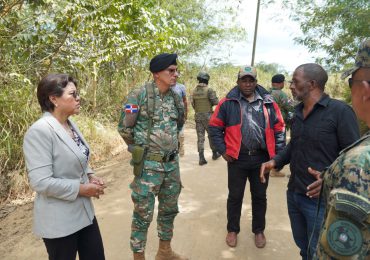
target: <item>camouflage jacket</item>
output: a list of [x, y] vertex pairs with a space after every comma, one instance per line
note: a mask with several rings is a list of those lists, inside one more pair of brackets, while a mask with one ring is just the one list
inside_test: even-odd
[[[154, 81], [134, 90], [128, 95], [127, 101], [124, 103], [118, 127], [118, 131], [124, 140], [128, 145], [133, 144], [145, 146], [152, 152], [161, 152], [166, 153], [174, 151], [178, 148], [178, 132], [182, 129], [184, 114], [184, 107], [178, 95], [170, 89], [166, 94], [161, 95]], [[150, 108], [148, 104], [148, 95], [146, 86], [153, 88], [153, 104], [154, 108]], [[149, 144], [148, 141], [148, 137], [149, 119], [152, 118], [152, 124], [149, 136]], [[178, 123], [180, 119], [182, 123]], [[178, 100], [174, 101], [176, 97]]]
[[[369, 225], [370, 217], [368, 212], [367, 221], [365, 218], [365, 228], [360, 229], [360, 231], [363, 241], [358, 244], [360, 249], [355, 253], [346, 257], [337, 254], [332, 249], [327, 242], [329, 235], [336, 233], [330, 231], [330, 224], [332, 224], [337, 220], [343, 219], [343, 215], [336, 214], [330, 205], [333, 204], [333, 194], [339, 191], [352, 193], [358, 195], [369, 205], [370, 163], [370, 132], [362, 138], [342, 151], [339, 156], [323, 174], [324, 181], [322, 198], [326, 203], [327, 206], [322, 230], [320, 234], [317, 252], [316, 259], [370, 259], [370, 253], [369, 249], [370, 245]], [[338, 232], [335, 247], [336, 245], [340, 252], [342, 246], [345, 253], [350, 251], [351, 243], [355, 243], [355, 240], [350, 233], [342, 233]], [[348, 236], [349, 245], [345, 244], [341, 239], [340, 235]], [[330, 220], [329, 226], [327, 221]]]
[[293, 100], [291, 100], [285, 92], [280, 89], [271, 88], [271, 96], [272, 94], [274, 100], [278, 105], [281, 111], [284, 121], [288, 126], [290, 129], [289, 125], [290, 127], [291, 116], [290, 118], [289, 114], [294, 112], [294, 104]]

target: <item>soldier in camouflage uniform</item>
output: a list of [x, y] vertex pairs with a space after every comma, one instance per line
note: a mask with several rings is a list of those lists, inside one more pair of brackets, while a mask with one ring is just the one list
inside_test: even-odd
[[150, 61], [150, 70], [153, 75], [154, 81], [147, 83], [142, 87], [130, 93], [124, 106], [119, 123], [118, 130], [132, 153], [135, 177], [130, 186], [132, 192], [131, 196], [134, 204], [130, 242], [135, 260], [145, 259], [144, 251], [146, 244], [148, 229], [153, 217], [155, 200], [156, 195], [159, 201], [158, 210], [157, 227], [159, 240], [159, 248], [155, 260], [178, 260], [185, 259], [172, 251], [170, 244], [173, 235], [174, 219], [178, 212], [178, 199], [181, 189], [181, 183], [177, 151], [178, 147], [178, 134], [184, 123], [184, 108], [179, 96], [169, 88], [176, 82], [177, 72], [177, 55], [164, 53], [156, 56]]
[[[286, 128], [285, 129], [285, 134], [286, 136], [286, 131], [290, 129], [291, 121], [293, 116], [294, 108], [294, 104], [293, 102], [283, 90], [285, 81], [285, 76], [282, 74], [277, 74], [272, 77], [271, 81], [272, 83], [271, 94], [274, 100], [278, 105], [282, 114], [282, 116], [284, 120]], [[272, 169], [270, 173], [270, 177], [285, 177], [285, 174], [280, 171], [273, 169]]]
[[272, 77], [272, 84], [271, 93], [274, 99], [274, 100], [278, 105], [281, 111], [284, 121], [286, 125], [286, 130], [291, 128], [290, 127], [290, 123], [292, 116], [293, 111], [294, 113], [294, 103], [283, 90], [285, 81], [285, 76], [281, 74], [277, 74]]
[[[358, 141], [343, 150], [338, 158], [334, 162], [323, 174], [323, 187], [322, 198], [327, 204], [325, 216], [319, 239], [316, 255], [313, 259], [370, 259], [370, 203], [369, 199], [370, 171], [370, 131]], [[355, 67], [345, 72], [341, 78], [345, 78], [352, 74], [352, 78], [349, 79], [349, 85], [351, 89], [353, 107], [359, 119], [363, 120], [370, 129], [370, 37], [361, 44], [357, 55]], [[314, 173], [319, 176], [319, 172]]]
[[[210, 118], [212, 114], [212, 107], [218, 104], [219, 101], [215, 91], [207, 86], [210, 78], [209, 74], [205, 72], [200, 72], [197, 77], [199, 83], [194, 90], [191, 97], [191, 104], [195, 111], [195, 118], [197, 137], [197, 142], [199, 157], [199, 165], [208, 164], [204, 156], [204, 152], [205, 132], [208, 134], [208, 126]], [[213, 154], [211, 159], [215, 160], [222, 156], [217, 152], [211, 141], [208, 135], [209, 143]]]

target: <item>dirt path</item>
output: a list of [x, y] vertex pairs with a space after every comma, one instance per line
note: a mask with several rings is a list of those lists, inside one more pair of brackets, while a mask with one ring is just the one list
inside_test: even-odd
[[[181, 174], [184, 187], [180, 197], [180, 214], [176, 217], [173, 247], [182, 254], [186, 254], [191, 260], [254, 259], [262, 260], [266, 259], [299, 259], [299, 253], [293, 241], [287, 214], [285, 192], [288, 178], [270, 178], [268, 193], [267, 225], [265, 233], [267, 238], [267, 246], [263, 249], [257, 249], [254, 245], [254, 237], [251, 231], [251, 212], [249, 188], [246, 192], [242, 212], [241, 231], [238, 237], [238, 246], [234, 249], [229, 248], [224, 241], [226, 233], [226, 214], [227, 180], [226, 164], [221, 157], [218, 161], [211, 161], [211, 153], [209, 148], [206, 152], [207, 165], [201, 167], [197, 165], [198, 161], [196, 146], [196, 135], [194, 129], [185, 129], [185, 156], [181, 158]], [[105, 195], [100, 199], [94, 201], [97, 216], [103, 237], [106, 256], [108, 260], [132, 259], [129, 244], [132, 204], [130, 196], [129, 184], [131, 180], [131, 169], [126, 158], [121, 155], [106, 166], [100, 168], [96, 171], [98, 175], [103, 176], [108, 184]], [[32, 224], [32, 202], [15, 208], [9, 209], [11, 213], [0, 219], [0, 253], [1, 259], [11, 260], [36, 259], [47, 259], [47, 254], [41, 239], [34, 237], [31, 232]], [[156, 233], [156, 222], [153, 221], [149, 232], [146, 257], [150, 260], [154, 259], [158, 244], [158, 239]]]

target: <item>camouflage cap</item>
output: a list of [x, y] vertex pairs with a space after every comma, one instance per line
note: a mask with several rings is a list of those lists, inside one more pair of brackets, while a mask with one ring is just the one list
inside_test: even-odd
[[199, 72], [198, 76], [197, 74], [197, 79], [199, 80], [203, 79], [208, 81], [210, 78], [209, 74], [205, 72], [201, 71], [203, 72]]
[[254, 78], [255, 80], [257, 77], [257, 73], [256, 68], [249, 65], [248, 65], [241, 67], [238, 73], [238, 77], [239, 79], [244, 77], [246, 76], [250, 76]]
[[341, 79], [345, 79], [346, 78], [352, 74], [360, 68], [364, 68], [362, 67], [369, 68], [370, 66], [370, 38], [366, 38], [361, 44], [357, 53], [357, 55], [355, 61], [355, 66], [352, 68], [346, 71], [341, 75]]

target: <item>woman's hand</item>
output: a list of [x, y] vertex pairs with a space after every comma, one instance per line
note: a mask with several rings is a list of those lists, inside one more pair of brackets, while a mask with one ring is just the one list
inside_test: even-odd
[[99, 185], [104, 186], [105, 189], [105, 185], [103, 179], [94, 175], [95, 174], [88, 174], [89, 182], [95, 184]]
[[89, 183], [85, 184], [80, 184], [79, 194], [80, 196], [91, 197], [95, 197], [99, 199], [100, 195], [103, 195], [105, 187], [106, 186], [93, 183]]

